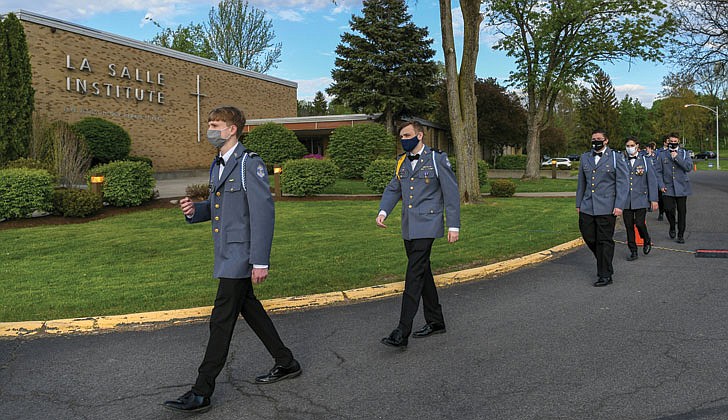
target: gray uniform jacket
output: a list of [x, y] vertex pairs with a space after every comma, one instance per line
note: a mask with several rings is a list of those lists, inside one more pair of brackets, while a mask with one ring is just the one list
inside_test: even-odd
[[594, 158], [591, 151], [585, 153], [581, 156], [579, 170], [576, 198], [576, 207], [580, 209], [580, 212], [594, 216], [599, 215], [611, 215], [614, 208], [624, 209], [627, 202], [629, 189], [627, 164], [622, 154], [616, 152], [608, 147], [606, 147], [598, 163], [594, 165]]
[[676, 157], [673, 159], [668, 149], [660, 152], [656, 166], [658, 177], [659, 188], [668, 188], [664, 195], [676, 197], [687, 196], [692, 195], [688, 174], [693, 168], [693, 162], [688, 153], [683, 148], [678, 148]]
[[655, 167], [650, 156], [640, 155], [634, 159], [634, 164], [626, 157], [629, 173], [629, 191], [627, 203], [624, 209], [637, 209], [650, 208], [650, 202], [654, 202], [658, 201], [658, 180]]
[[268, 176], [265, 165], [259, 156], [246, 150], [239, 142], [225, 166], [222, 175], [218, 181], [218, 166], [214, 164], [211, 170], [211, 191], [208, 200], [196, 203], [194, 217], [186, 219], [191, 223], [211, 221], [214, 244], [214, 269], [213, 276], [217, 278], [246, 278], [251, 276], [253, 264], [269, 265], [269, 261], [274, 231], [274, 206], [269, 187]]
[[406, 157], [399, 170], [384, 190], [380, 204], [380, 209], [385, 211], [389, 215], [399, 200], [402, 199], [402, 237], [406, 240], [443, 237], [444, 233], [444, 213], [446, 213], [448, 227], [455, 228], [460, 228], [460, 200], [457, 182], [446, 154], [442, 152], [436, 152], [425, 145], [413, 170], [410, 161]]

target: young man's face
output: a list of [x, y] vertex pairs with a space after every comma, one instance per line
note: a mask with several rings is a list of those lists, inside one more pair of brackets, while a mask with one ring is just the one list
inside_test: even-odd
[[413, 125], [410, 124], [401, 129], [399, 135], [400, 133], [400, 139], [410, 139], [417, 136], [420, 141], [421, 139], [421, 133], [417, 133]]

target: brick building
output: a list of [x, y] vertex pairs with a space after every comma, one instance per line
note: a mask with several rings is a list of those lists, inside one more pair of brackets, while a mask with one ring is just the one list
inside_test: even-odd
[[233, 105], [243, 109], [248, 119], [278, 118], [296, 116], [297, 90], [296, 83], [134, 40], [25, 11], [18, 11], [17, 15], [23, 25], [29, 49], [35, 93], [35, 110], [41, 115], [51, 119], [73, 122], [88, 116], [100, 117], [120, 125], [130, 134], [132, 141], [132, 155], [152, 158], [156, 172], [208, 167], [214, 149], [205, 139], [207, 112], [216, 106]]

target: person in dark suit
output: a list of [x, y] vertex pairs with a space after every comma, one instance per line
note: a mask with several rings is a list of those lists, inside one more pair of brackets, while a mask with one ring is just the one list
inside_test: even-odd
[[[680, 147], [680, 141], [677, 134], [670, 133], [667, 140], [668, 149], [660, 153], [657, 167], [658, 179], [663, 196], [665, 212], [670, 225], [669, 230], [669, 237], [674, 239], [677, 233], [677, 243], [685, 243], [684, 236], [686, 228], [686, 206], [687, 198], [692, 192], [688, 174], [693, 168], [693, 162], [686, 150]], [[674, 214], [677, 209], [677, 220]]]
[[652, 241], [646, 225], [646, 214], [648, 209], [657, 210], [658, 206], [658, 182], [653, 161], [648, 155], [639, 153], [639, 143], [635, 137], [629, 136], [625, 142], [625, 156], [627, 161], [629, 173], [629, 187], [628, 198], [622, 215], [627, 235], [627, 239], [630, 255], [626, 260], [631, 261], [638, 259], [638, 250], [636, 242], [635, 226], [643, 240], [643, 254], [648, 255], [652, 248]]
[[205, 354], [195, 383], [189, 391], [177, 399], [164, 402], [164, 407], [177, 411], [191, 412], [209, 409], [216, 378], [224, 367], [237, 317], [241, 315], [263, 343], [275, 361], [274, 367], [266, 374], [256, 377], [255, 383], [267, 384], [298, 376], [302, 370], [292, 353], [282, 342], [271, 320], [253, 291], [253, 284], [261, 283], [267, 278], [274, 227], [274, 206], [269, 187], [266, 167], [261, 157], [247, 149], [238, 141], [246, 121], [243, 113], [235, 107], [220, 107], [211, 111], [208, 117], [207, 138], [219, 151], [210, 169], [210, 197], [205, 201], [194, 203], [187, 197], [180, 200], [180, 207], [189, 223], [211, 221], [214, 246], [214, 276], [220, 280], [210, 319], [210, 335]]
[[430, 255], [434, 240], [444, 235], [444, 217], [446, 213], [448, 229], [447, 239], [451, 244], [459, 239], [460, 217], [460, 197], [456, 179], [446, 154], [430, 148], [422, 142], [424, 134], [422, 126], [417, 121], [409, 121], [400, 126], [399, 133], [404, 153], [399, 157], [395, 174], [383, 193], [376, 225], [386, 229], [385, 220], [400, 199], [402, 200], [402, 212], [401, 229], [408, 261], [399, 324], [389, 335], [380, 341], [385, 345], [405, 349], [412, 329], [413, 320], [422, 298], [426, 325], [413, 333], [413, 337], [420, 338], [445, 332], [446, 328], [430, 264]]
[[606, 286], [613, 282], [612, 276], [614, 271], [612, 264], [615, 246], [613, 238], [616, 221], [616, 217], [621, 215], [626, 204], [628, 191], [628, 171], [626, 162], [623, 155], [612, 150], [607, 145], [609, 140], [605, 130], [597, 129], [592, 132], [591, 138], [592, 150], [583, 154], [580, 159], [579, 171], [576, 196], [576, 209], [579, 215], [579, 228], [585, 242], [596, 258], [598, 279], [594, 284], [595, 288]]

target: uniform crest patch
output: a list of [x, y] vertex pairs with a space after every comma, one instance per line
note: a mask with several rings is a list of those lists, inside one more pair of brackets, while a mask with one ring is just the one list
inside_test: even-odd
[[266, 169], [264, 165], [260, 164], [257, 167], [257, 168], [256, 172], [259, 177], [264, 178], [266, 175]]

